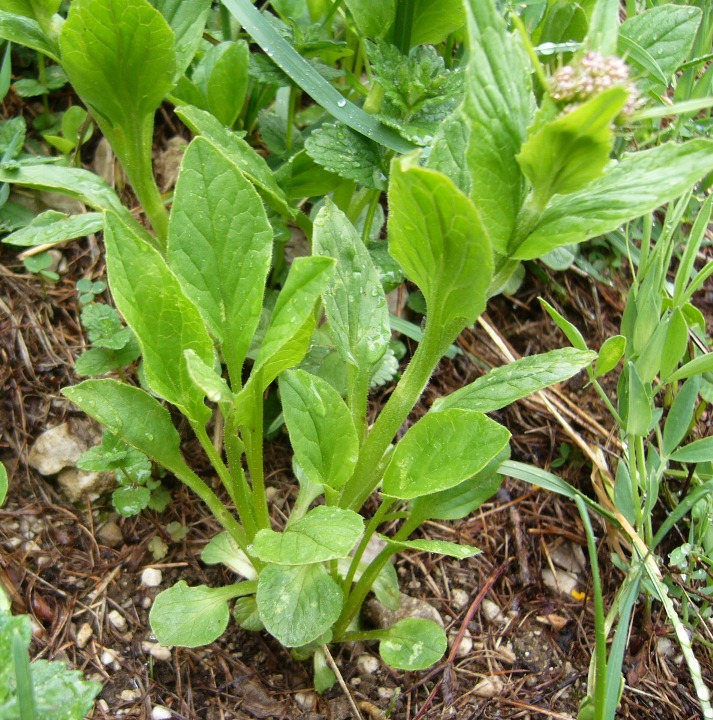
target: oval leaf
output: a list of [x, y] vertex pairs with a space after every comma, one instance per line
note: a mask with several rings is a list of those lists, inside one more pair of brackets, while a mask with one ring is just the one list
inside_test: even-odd
[[482, 552], [479, 548], [472, 546], [467, 546], [446, 541], [436, 540], [394, 540], [382, 535], [378, 535], [391, 546], [406, 550], [415, 550], [437, 554], [445, 555], [459, 559], [466, 559]]
[[682, 447], [671, 455], [671, 460], [684, 463], [700, 463], [713, 461], [713, 437], [706, 437]]
[[391, 667], [403, 670], [414, 671], [426, 669], [440, 660], [447, 649], [447, 639], [444, 630], [435, 622], [421, 618], [407, 618], [398, 622], [383, 634], [379, 648], [379, 652], [383, 660]]

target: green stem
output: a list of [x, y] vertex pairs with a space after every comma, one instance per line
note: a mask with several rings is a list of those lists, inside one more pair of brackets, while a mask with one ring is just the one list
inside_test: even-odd
[[396, 5], [396, 13], [394, 27], [394, 34], [393, 43], [404, 55], [408, 55], [411, 47], [411, 40], [414, 12], [415, 0], [399, 0]]
[[270, 528], [270, 520], [264, 481], [263, 448], [263, 423], [262, 373], [260, 372], [253, 382], [252, 394], [252, 406], [253, 410], [250, 427], [246, 428], [248, 434], [243, 436], [245, 440], [246, 457], [252, 485], [252, 492], [256, 519], [258, 529]]
[[510, 17], [511, 21], [520, 35], [525, 49], [529, 58], [534, 71], [535, 76], [542, 90], [547, 90], [549, 83], [546, 74], [532, 43], [530, 35], [520, 17], [516, 12], [511, 12]]
[[235, 484], [235, 504], [249, 540], [251, 543], [257, 531], [253, 509], [254, 504], [242, 465], [242, 456], [245, 448], [238, 435], [238, 430], [232, 416], [226, 420], [225, 435], [225, 446], [230, 472]]
[[298, 97], [298, 93], [297, 88], [293, 85], [291, 85], [289, 90], [288, 111], [286, 131], [285, 142], [288, 153], [291, 151], [293, 143], [295, 115]]
[[418, 400], [442, 354], [438, 321], [435, 317], [432, 322], [427, 321], [424, 335], [405, 372], [380, 414], [361, 449], [354, 473], [343, 489], [339, 503], [340, 507], [358, 511], [369, 496], [378, 485], [381, 479], [381, 462], [396, 433]]
[[369, 374], [350, 364], [348, 367], [348, 403], [354, 425], [357, 431], [360, 445], [366, 437], [366, 416], [368, 396], [370, 381]]
[[371, 240], [371, 231], [381, 195], [381, 191], [375, 190], [371, 192], [371, 197], [362, 232], [362, 241], [366, 247], [369, 247]]

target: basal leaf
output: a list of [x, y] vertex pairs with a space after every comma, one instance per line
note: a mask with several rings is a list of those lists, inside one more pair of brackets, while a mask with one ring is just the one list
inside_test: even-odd
[[260, 617], [267, 631], [275, 637], [286, 647], [297, 647], [312, 642], [332, 627], [341, 613], [343, 598], [339, 585], [332, 579], [323, 565], [318, 563], [309, 565], [292, 566], [269, 565], [261, 571], [256, 598]]
[[59, 63], [59, 48], [55, 38], [48, 38], [45, 34], [37, 21], [32, 18], [7, 11], [3, 8], [0, 12], [0, 39], [23, 45], [47, 56]]
[[339, 353], [345, 361], [355, 366], [362, 372], [370, 374], [385, 354], [391, 337], [388, 310], [379, 275], [370, 255], [353, 226], [346, 217], [331, 201], [327, 200], [315, 219], [313, 227], [313, 252], [336, 259], [335, 271], [323, 294], [325, 309], [330, 328], [336, 340]]
[[442, 554], [462, 560], [480, 553], [482, 551], [473, 546], [467, 546], [440, 540], [427, 540], [423, 539], [415, 540], [395, 540], [382, 535], [378, 535], [389, 544], [402, 550], [414, 550], [436, 554]]
[[133, 129], [157, 109], [172, 86], [176, 67], [173, 32], [160, 13], [145, 0], [74, 0], [60, 37], [62, 65], [76, 91], [89, 107], [114, 128]]
[[233, 396], [229, 386], [213, 365], [209, 367], [194, 351], [190, 349], [185, 351], [184, 355], [186, 360], [188, 372], [192, 380], [202, 391], [210, 401], [218, 403], [223, 402], [230, 402]]
[[530, 71], [524, 52], [517, 37], [508, 33], [503, 19], [496, 8], [494, 0], [465, 0], [468, 17], [469, 60], [466, 66], [466, 91], [463, 112], [470, 123], [468, 148], [466, 155], [472, 181], [470, 196], [491, 236], [495, 252], [504, 253], [513, 230], [516, 218], [525, 198], [525, 182], [515, 155], [520, 152], [535, 108], [534, 97], [531, 90]]
[[492, 276], [492, 253], [489, 233], [472, 203], [447, 177], [435, 171], [411, 165], [413, 158], [396, 159], [392, 164], [389, 195], [389, 252], [400, 264], [408, 278], [420, 288], [426, 299], [429, 317], [441, 330], [442, 341], [449, 345], [466, 325], [472, 324], [485, 307], [486, 295]]
[[440, 660], [447, 649], [447, 640], [444, 630], [435, 622], [422, 618], [406, 618], [398, 622], [386, 631], [380, 633], [381, 641], [379, 647], [379, 653], [386, 664], [393, 668], [410, 671], [414, 671], [426, 669]]
[[411, 31], [411, 46], [429, 44], [436, 45], [446, 39], [450, 34], [459, 30], [464, 26], [466, 18], [464, 0], [414, 0], [413, 21]]
[[103, 687], [100, 682], [84, 680], [82, 673], [77, 670], [69, 670], [64, 662], [58, 661], [36, 660], [30, 664], [30, 669], [38, 717], [54, 720], [71, 720], [84, 717], [91, 713], [96, 697]]
[[3, 238], [1, 242], [22, 247], [29, 247], [51, 243], [57, 243], [76, 238], [83, 237], [101, 230], [103, 226], [103, 216], [99, 213], [87, 213], [80, 215], [69, 216], [53, 210], [48, 210], [36, 216], [29, 225]]
[[469, 143], [470, 129], [468, 121], [462, 108], [458, 108], [446, 118], [435, 135], [427, 161], [426, 166], [443, 174], [450, 178], [463, 193], [470, 196], [472, 189], [472, 179], [466, 156], [466, 151]]
[[452, 408], [462, 408], [486, 413], [494, 411], [545, 388], [568, 379], [592, 362], [596, 357], [596, 353], [569, 348], [564, 348], [537, 355], [522, 358], [502, 367], [496, 368], [468, 385], [445, 397], [437, 399], [433, 405], [432, 412], [438, 412]]
[[478, 472], [503, 450], [509, 441], [510, 433], [503, 427], [479, 412], [452, 408], [440, 412], [427, 414], [411, 427], [395, 448], [384, 475], [383, 493], [393, 497], [409, 499], [438, 492], [458, 485]]
[[190, 145], [182, 162], [169, 224], [168, 263], [178, 277], [184, 290], [197, 306], [211, 331], [221, 344], [233, 381], [239, 383], [242, 365], [260, 317], [265, 283], [272, 256], [272, 231], [257, 193], [235, 164], [204, 138], [196, 138]]
[[203, 403], [204, 395], [191, 380], [184, 354], [186, 350], [194, 350], [204, 363], [212, 366], [214, 359], [213, 345], [199, 311], [184, 293], [179, 282], [157, 250], [142, 240], [113, 214], [107, 214], [105, 238], [109, 284], [118, 309], [136, 335], [142, 349], [146, 380], [154, 391], [178, 407], [193, 421], [206, 422], [211, 413]]
[[651, 211], [688, 190], [695, 183], [713, 169], [713, 140], [697, 139], [680, 144], [670, 143], [649, 150], [626, 155], [601, 177], [582, 190], [568, 195], [555, 197], [543, 213], [532, 233], [512, 253], [513, 257], [523, 260], [536, 258], [557, 247], [577, 243], [616, 229], [624, 223]]
[[356, 464], [359, 442], [354, 424], [348, 407], [337, 391], [326, 381], [302, 370], [285, 371], [280, 378], [280, 390], [283, 412], [295, 456], [300, 465], [311, 481], [337, 489], [341, 488], [350, 477]]
[[176, 58], [176, 80], [184, 73], [190, 64], [200, 44], [211, 4], [211, 0], [151, 0], [152, 5], [161, 13], [174, 33]]
[[160, 464], [180, 476], [187, 467], [180, 452], [180, 438], [172, 422], [168, 411], [154, 398], [142, 389], [109, 379], [86, 380], [75, 386], [63, 389], [62, 394], [68, 398], [84, 412], [104, 426], [114, 435]]
[[334, 507], [317, 506], [300, 519], [290, 525], [282, 532], [276, 532], [270, 529], [263, 529], [258, 532], [249, 550], [256, 557], [265, 562], [291, 566], [308, 565], [347, 557], [359, 539], [364, 530], [364, 520], [355, 512]]
[[229, 618], [228, 600], [254, 592], [256, 583], [252, 582], [243, 583], [216, 588], [212, 588], [204, 585], [189, 587], [185, 581], [181, 580], [172, 587], [160, 593], [156, 598], [151, 608], [149, 618], [152, 630], [159, 642], [165, 646], [196, 647], [209, 644], [221, 636], [227, 626]]
[[195, 133], [203, 136], [223, 151], [256, 186], [267, 203], [278, 212], [291, 217], [295, 216], [296, 210], [290, 206], [283, 191], [276, 182], [273, 172], [262, 157], [244, 140], [224, 126], [209, 113], [192, 106], [176, 107], [176, 113], [187, 126]]
[[396, 0], [345, 0], [345, 4], [352, 16], [360, 34], [373, 39], [381, 37], [387, 32], [393, 23], [395, 15]]
[[628, 98], [628, 91], [622, 87], [613, 87], [583, 103], [578, 107], [546, 124], [529, 137], [516, 157], [523, 172], [530, 181], [536, 205], [543, 208], [553, 195], [571, 193], [581, 189], [600, 176], [608, 162], [614, 139], [612, 124], [621, 111]]
[[250, 560], [227, 530], [217, 535], [206, 545], [201, 553], [201, 560], [207, 564], [213, 564], [222, 563], [238, 574], [250, 580], [257, 580], [258, 574]]

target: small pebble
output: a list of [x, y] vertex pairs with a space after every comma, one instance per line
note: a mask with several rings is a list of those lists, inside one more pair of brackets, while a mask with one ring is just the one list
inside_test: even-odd
[[121, 544], [124, 540], [122, 532], [118, 524], [113, 521], [108, 521], [98, 530], [97, 535], [99, 539], [109, 547], [115, 547]]
[[315, 693], [309, 692], [297, 692], [293, 697], [294, 701], [301, 709], [306, 710], [312, 709], [316, 703], [316, 697]]
[[[466, 630], [457, 649], [456, 656], [461, 658], [466, 656], [470, 654], [473, 649], [473, 641], [472, 637], [469, 632]], [[451, 645], [456, 640], [457, 633], [450, 638]]]
[[161, 570], [154, 568], [147, 568], [142, 572], [141, 579], [141, 584], [142, 584], [148, 587], [158, 587], [162, 581], [162, 574]]
[[120, 667], [117, 661], [117, 657], [115, 653], [109, 650], [104, 650], [102, 653], [100, 658], [103, 665], [108, 666]]
[[76, 643], [79, 648], [82, 649], [86, 646], [89, 640], [93, 634], [93, 630], [92, 626], [88, 623], [84, 623], [79, 629], [76, 636]]
[[500, 607], [493, 601], [487, 598], [483, 600], [481, 607], [483, 613], [487, 621], [494, 624], [501, 624], [505, 621]]
[[127, 702], [132, 702], [140, 697], [141, 693], [138, 690], [126, 689], [121, 691], [120, 695], [121, 699]]
[[485, 678], [473, 688], [472, 692], [477, 696], [485, 698], [491, 698], [501, 694], [504, 686], [502, 681], [498, 677]]
[[159, 643], [150, 642], [144, 641], [141, 645], [143, 651], [148, 653], [155, 659], [165, 661], [170, 660], [171, 656], [171, 652], [170, 648], [163, 646]]
[[172, 712], [164, 706], [160, 705], [157, 705], [152, 708], [151, 715], [152, 720], [170, 720], [173, 716]]
[[461, 609], [465, 608], [468, 604], [470, 598], [469, 593], [465, 590], [461, 588], [457, 588], [452, 591], [451, 595], [451, 599], [453, 604], [456, 609]]
[[379, 660], [371, 655], [367, 654], [362, 654], [357, 659], [357, 666], [361, 674], [366, 675], [371, 675], [378, 671], [380, 664]]
[[148, 609], [151, 607], [152, 603], [152, 598], [151, 598], [147, 596], [142, 599], [142, 600], [141, 604], [144, 609]]
[[122, 614], [117, 610], [113, 610], [107, 615], [108, 619], [113, 626], [120, 632], [124, 632], [127, 628], [127, 624], [126, 620]]
[[386, 700], [390, 700], [393, 696], [395, 691], [394, 688], [378, 687], [377, 692], [378, 696], [382, 699]]

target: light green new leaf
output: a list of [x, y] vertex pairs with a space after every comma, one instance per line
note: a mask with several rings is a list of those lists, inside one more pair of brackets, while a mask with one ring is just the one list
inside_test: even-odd
[[[693, 44], [702, 15], [700, 8], [683, 6], [674, 4], [667, 4], [656, 7], [652, 7], [626, 20], [619, 28], [619, 47], [622, 55], [626, 55], [627, 45], [622, 43], [622, 39], [632, 41], [652, 58], [660, 73], [650, 73], [650, 77], [642, 80], [644, 89], [664, 85], [672, 78], [678, 66], [686, 60]], [[637, 62], [637, 53], [632, 53], [630, 60]]]
[[426, 298], [429, 320], [439, 327], [442, 341], [448, 346], [464, 327], [473, 323], [485, 307], [487, 290], [491, 281], [493, 264], [490, 238], [478, 212], [468, 198], [445, 176], [435, 171], [413, 165], [414, 156], [393, 160], [389, 193], [389, 252], [399, 262], [407, 277], [419, 287]]
[[56, 39], [50, 39], [45, 34], [37, 21], [31, 18], [11, 12], [7, 12], [4, 8], [0, 11], [0, 39], [16, 43], [25, 46], [50, 57], [54, 61], [59, 62], [59, 49]]
[[395, 17], [396, 0], [345, 0], [345, 4], [350, 12], [361, 35], [374, 39], [380, 38], [390, 29]]
[[157, 250], [142, 240], [113, 214], [107, 214], [105, 239], [109, 285], [117, 306], [129, 326], [134, 331], [142, 350], [146, 380], [154, 391], [176, 406], [191, 419], [197, 422], [207, 422], [211, 411], [203, 404], [204, 394], [191, 380], [184, 352], [192, 349], [205, 364], [212, 366], [214, 359], [213, 345], [198, 309], [184, 293], [179, 282]]
[[294, 259], [285, 284], [280, 292], [271, 317], [270, 322], [253, 367], [252, 376], [262, 371], [263, 389], [267, 387], [283, 370], [291, 368], [299, 362], [306, 352], [314, 324], [314, 307], [333, 273], [334, 259], [325, 257], [313, 256]]
[[440, 660], [447, 649], [447, 640], [445, 632], [436, 622], [422, 618], [406, 618], [398, 622], [386, 631], [380, 631], [380, 638], [379, 653], [386, 664], [393, 668], [410, 671], [414, 671], [426, 669]]
[[707, 437], [695, 441], [682, 447], [671, 455], [671, 460], [684, 463], [700, 463], [713, 461], [713, 437]]
[[341, 488], [351, 476], [356, 463], [359, 446], [358, 436], [348, 407], [337, 391], [327, 382], [321, 378], [301, 370], [285, 371], [280, 377], [280, 394], [284, 416], [295, 456], [303, 470], [311, 481], [337, 489]]
[[139, 125], [156, 110], [172, 86], [176, 65], [173, 33], [161, 14], [145, 0], [74, 0], [60, 37], [63, 66], [74, 88], [83, 100], [115, 129], [122, 128], [126, 131]]
[[192, 106], [177, 107], [175, 112], [193, 133], [203, 136], [215, 145], [255, 184], [267, 203], [274, 209], [284, 215], [294, 217], [297, 211], [290, 206], [284, 192], [277, 183], [273, 172], [262, 157], [243, 139], [223, 125], [209, 113]]
[[83, 237], [101, 230], [103, 226], [103, 215], [99, 213], [88, 213], [70, 216], [53, 210], [48, 210], [37, 215], [29, 225], [6, 236], [2, 239], [2, 243], [23, 247], [30, 247], [39, 245], [57, 243], [76, 238]]
[[626, 426], [626, 432], [631, 435], [647, 436], [652, 420], [652, 402], [648, 395], [644, 384], [639, 376], [633, 363], [628, 361], [627, 367], [628, 373], [628, 388]]
[[210, 401], [218, 403], [231, 400], [233, 396], [231, 391], [228, 385], [221, 375], [216, 371], [215, 367], [207, 364], [196, 354], [194, 350], [189, 349], [185, 351], [184, 355], [186, 360], [188, 372], [192, 380], [202, 391]]
[[494, 411], [556, 383], [567, 380], [589, 364], [596, 358], [596, 353], [569, 348], [563, 348], [517, 360], [509, 364], [492, 370], [472, 383], [443, 398], [436, 399], [431, 412], [438, 412], [452, 408], [468, 409], [485, 413]]
[[238, 574], [250, 580], [257, 580], [258, 574], [247, 555], [243, 551], [232, 536], [227, 531], [223, 531], [214, 537], [203, 549], [200, 556], [201, 560], [208, 565], [222, 563]]
[[452, 33], [462, 28], [466, 20], [464, 0], [413, 0], [413, 19], [411, 31], [411, 46], [430, 44], [436, 45], [444, 40]]
[[341, 614], [343, 598], [339, 585], [332, 579], [323, 565], [318, 563], [309, 565], [292, 566], [269, 565], [261, 571], [256, 598], [260, 617], [267, 631], [275, 637], [286, 647], [297, 647], [312, 642], [332, 627]]
[[618, 33], [620, 4], [618, 0], [596, 0], [590, 19], [588, 31], [582, 45], [587, 51], [596, 52], [605, 57], [615, 55]]
[[618, 335], [609, 338], [602, 344], [595, 365], [594, 372], [594, 376], [598, 378], [614, 369], [624, 355], [627, 343], [626, 337], [622, 335]]
[[661, 358], [660, 367], [660, 378], [666, 378], [673, 373], [686, 353], [688, 346], [688, 336], [689, 328], [683, 312], [678, 306], [671, 315], [665, 342], [665, 348]]
[[563, 332], [574, 348], [584, 352], [588, 350], [586, 342], [578, 328], [561, 314], [549, 303], [543, 299], [539, 298], [541, 304], [556, 324]]
[[58, 12], [62, 0], [3, 0], [0, 4], [3, 10], [39, 20], [50, 18], [54, 14]]
[[663, 454], [668, 457], [674, 452], [687, 435], [691, 426], [698, 401], [698, 396], [700, 385], [700, 377], [695, 376], [688, 379], [681, 387], [667, 415], [663, 431]]
[[9, 486], [8, 474], [4, 464], [0, 461], [0, 508], [4, 505], [7, 495]]
[[256, 583], [248, 582], [216, 588], [212, 588], [204, 585], [190, 587], [182, 580], [170, 588], [162, 592], [156, 597], [149, 615], [150, 624], [158, 642], [165, 646], [196, 647], [209, 644], [221, 636], [227, 626], [229, 618], [228, 600], [255, 592]]
[[529, 137], [516, 157], [523, 172], [531, 182], [536, 205], [543, 208], [553, 195], [571, 193], [581, 189], [600, 176], [608, 162], [614, 139], [612, 124], [621, 111], [628, 98], [628, 91], [622, 87], [614, 87], [595, 96], [567, 114], [558, 117], [546, 124]]
[[504, 21], [493, 0], [467, 0], [469, 49], [469, 60], [466, 67], [466, 92], [463, 111], [470, 124], [469, 141], [466, 155], [472, 181], [470, 196], [491, 236], [494, 250], [504, 254], [514, 227], [516, 218], [525, 198], [525, 181], [515, 156], [520, 152], [536, 106], [531, 88], [530, 69], [518, 36], [508, 34]]
[[211, 7], [211, 0], [151, 0], [152, 4], [163, 16], [172, 30], [175, 38], [176, 68], [175, 79], [183, 75], [193, 59], [201, 41], [209, 11]]
[[512, 253], [513, 257], [523, 260], [536, 258], [557, 247], [577, 243], [616, 229], [625, 222], [650, 212], [686, 191], [713, 168], [713, 140], [697, 139], [682, 144], [668, 143], [649, 150], [626, 155], [601, 177], [579, 192], [554, 198], [545, 210], [533, 231]]
[[665, 382], [668, 384], [700, 374], [713, 372], [713, 353], [706, 353], [693, 359], [678, 369], [669, 376], [665, 378]]
[[204, 138], [196, 138], [190, 145], [182, 161], [170, 220], [167, 257], [169, 265], [178, 277], [184, 290], [199, 309], [214, 337], [219, 340], [234, 383], [239, 382], [241, 369], [260, 317], [265, 283], [269, 271], [272, 253], [272, 231], [259, 196], [235, 164]]
[[86, 380], [75, 386], [63, 389], [62, 394], [78, 406], [85, 413], [96, 420], [114, 435], [178, 475], [183, 474], [187, 467], [180, 453], [180, 438], [167, 410], [154, 398], [144, 390], [110, 379]]
[[458, 485], [477, 473], [505, 448], [511, 435], [505, 428], [481, 413], [468, 410], [451, 408], [440, 412], [427, 414], [411, 427], [395, 448], [384, 475], [383, 493], [393, 497], [409, 499], [438, 492]]
[[386, 536], [379, 534], [379, 537], [389, 545], [399, 548], [399, 550], [416, 550], [429, 553], [446, 555], [452, 557], [462, 560], [480, 553], [481, 550], [473, 546], [466, 546], [446, 541], [436, 540], [395, 540]]
[[363, 373], [370, 373], [383, 357], [391, 337], [388, 309], [378, 272], [369, 253], [350, 220], [328, 199], [313, 222], [313, 252], [336, 259], [335, 271], [323, 295], [326, 315], [340, 354], [344, 360], [354, 365]]
[[347, 557], [364, 531], [364, 522], [360, 515], [352, 511], [322, 505], [314, 508], [303, 517], [290, 525], [282, 532], [276, 532], [270, 529], [263, 529], [258, 532], [249, 550], [252, 555], [265, 562], [288, 566], [307, 565]]

